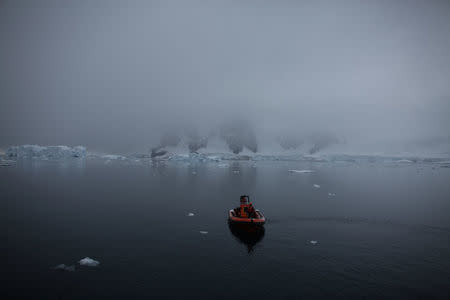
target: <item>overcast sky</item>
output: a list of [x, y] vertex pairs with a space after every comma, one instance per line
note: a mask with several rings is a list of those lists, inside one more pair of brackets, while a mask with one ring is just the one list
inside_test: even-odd
[[321, 131], [332, 132], [354, 143], [368, 141], [378, 143], [424, 141], [450, 137], [450, 1], [154, 1], [10, 1], [0, 0], [0, 146], [23, 143], [85, 145], [92, 149], [126, 152], [147, 149], [158, 140], [162, 131], [169, 126], [195, 126], [205, 134], [226, 120], [243, 117], [253, 124], [259, 139], [264, 140], [285, 132], [302, 134]]

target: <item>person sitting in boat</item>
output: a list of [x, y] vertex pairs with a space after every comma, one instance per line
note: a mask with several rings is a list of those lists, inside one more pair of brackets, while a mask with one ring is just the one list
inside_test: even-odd
[[249, 196], [244, 195], [240, 197], [240, 206], [228, 211], [229, 220], [230, 224], [249, 224], [253, 229], [255, 225], [256, 226], [260, 226], [264, 225], [265, 221], [264, 215], [258, 210], [256, 210], [252, 203], [249, 200]]
[[254, 218], [256, 217], [256, 213], [255, 209], [250, 201], [248, 208], [248, 214], [250, 218]]
[[241, 196], [240, 201], [240, 207], [238, 215], [242, 218], [253, 218], [257, 217], [255, 209], [252, 204], [249, 200], [249, 197], [244, 195], [245, 196]]
[[248, 196], [243, 195], [243, 196], [240, 197], [240, 209], [239, 213], [240, 217], [244, 218], [248, 218], [248, 211], [249, 203]]

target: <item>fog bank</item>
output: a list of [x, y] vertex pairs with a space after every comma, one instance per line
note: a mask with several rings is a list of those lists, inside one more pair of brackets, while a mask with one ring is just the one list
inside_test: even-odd
[[306, 151], [316, 152], [329, 145], [328, 140], [347, 150], [364, 151], [405, 151], [413, 149], [449, 152], [450, 122], [450, 8], [449, 1], [266, 1], [255, 3], [236, 1], [217, 2], [197, 1], [1, 1], [0, 6], [0, 102], [0, 147], [16, 144], [52, 144], [85, 145], [90, 149], [112, 152], [147, 151], [161, 144], [161, 137], [172, 131], [181, 136], [191, 136], [190, 151], [208, 147], [210, 137], [221, 137], [231, 152], [240, 152], [241, 146], [251, 151], [262, 151], [274, 144], [291, 150], [308, 140], [320, 148], [309, 147]]

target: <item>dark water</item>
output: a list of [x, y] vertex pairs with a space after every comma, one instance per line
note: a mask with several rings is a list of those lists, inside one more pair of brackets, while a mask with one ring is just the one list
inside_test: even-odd
[[[212, 164], [185, 165], [180, 163], [132, 165], [88, 160], [68, 162], [20, 162], [14, 166], [0, 168], [1, 210], [1, 251], [2, 293], [11, 298], [77, 299], [168, 298], [222, 299], [227, 298], [248, 299], [254, 297], [269, 299], [360, 298], [429, 299], [450, 297], [450, 169], [417, 164], [403, 165], [334, 163], [242, 162], [231, 163], [228, 169]], [[253, 235], [229, 228], [226, 217], [227, 210], [237, 206], [240, 194], [249, 194], [256, 207], [262, 210], [268, 219], [264, 232], [257, 232]], [[70, 265], [87, 256], [101, 261], [98, 267], [77, 267], [75, 272], [56, 271], [51, 268], [59, 264]], [[288, 173], [288, 169], [311, 169], [316, 172], [309, 174]], [[196, 216], [187, 217], [190, 211]]]

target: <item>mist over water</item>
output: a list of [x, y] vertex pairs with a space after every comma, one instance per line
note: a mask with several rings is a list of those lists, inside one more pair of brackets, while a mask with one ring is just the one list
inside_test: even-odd
[[[0, 5], [0, 38], [3, 42], [0, 51], [0, 142], [2, 148], [16, 143], [85, 145], [90, 149], [108, 152], [146, 151], [159, 145], [161, 137], [171, 129], [182, 134], [186, 128], [193, 128], [197, 137], [209, 137], [231, 123], [245, 122], [254, 134], [253, 150], [268, 151], [281, 140], [291, 140], [290, 144], [323, 136], [331, 136], [340, 142], [339, 152], [392, 152], [449, 153], [450, 119], [450, 55], [450, 5], [448, 1], [382, 1], [372, 2], [350, 1], [288, 1], [249, 3], [237, 2], [165, 1], [95, 1], [2, 1]], [[315, 143], [311, 142], [304, 152], [310, 152]], [[232, 152], [233, 145], [226, 150]]]
[[[0, 269], [3, 299], [140, 299], [144, 298], [207, 299], [449, 299], [450, 288], [450, 1], [390, 0], [241, 1], [41, 0], [0, 0]], [[265, 217], [265, 226], [253, 226], [263, 218], [234, 219], [228, 215], [239, 206], [240, 195], [249, 195], [252, 205]]]

